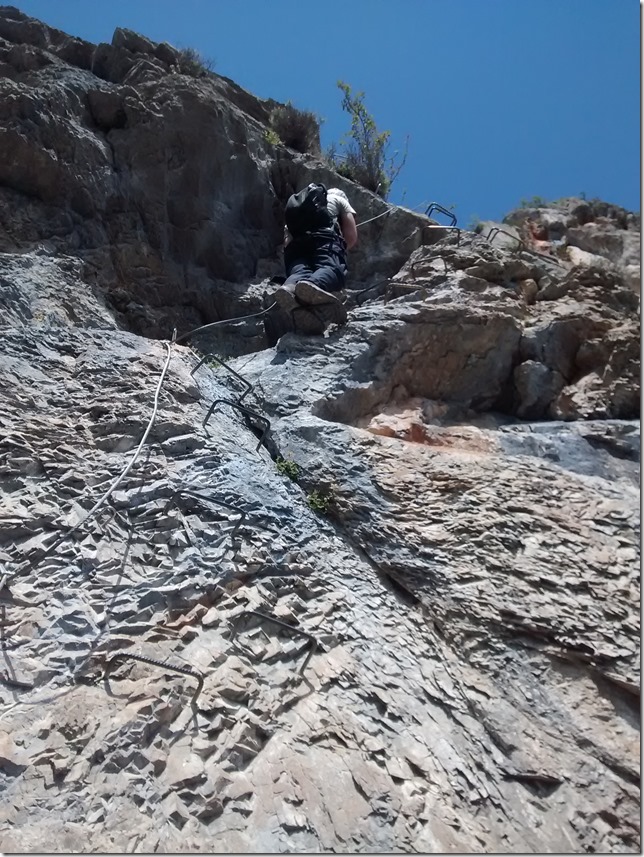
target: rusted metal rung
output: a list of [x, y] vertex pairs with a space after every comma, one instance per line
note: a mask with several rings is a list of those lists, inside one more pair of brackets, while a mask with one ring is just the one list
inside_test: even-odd
[[234, 512], [238, 513], [241, 517], [236, 522], [231, 534], [233, 538], [242, 524], [247, 521], [248, 516], [245, 510], [240, 509], [232, 504], [220, 499], [209, 497], [192, 490], [179, 488], [173, 493], [168, 500], [165, 507], [165, 512], [169, 508], [179, 495], [189, 496], [200, 500], [222, 506], [229, 509]]
[[271, 616], [258, 611], [249, 610], [244, 612], [235, 620], [231, 637], [231, 642], [234, 642], [238, 632], [240, 623], [245, 616], [255, 616], [259, 618], [263, 621], [288, 630], [308, 639], [311, 644], [310, 649], [304, 661], [298, 671], [302, 675], [311, 658], [319, 646], [317, 639], [311, 634], [297, 627]]
[[385, 303], [387, 303], [391, 298], [394, 288], [401, 288], [412, 294], [414, 291], [427, 290], [429, 285], [420, 283], [416, 284], [401, 282], [393, 282], [388, 285], [384, 295]]
[[202, 689], [204, 681], [204, 677], [190, 668], [174, 665], [145, 656], [127, 652], [116, 652], [109, 660], [106, 664], [104, 675], [107, 676], [115, 663], [119, 660], [130, 659], [138, 661], [170, 671], [189, 676], [195, 678], [198, 683], [197, 688], [191, 700], [192, 705], [195, 703]]
[[531, 254], [536, 255], [540, 257], [561, 267], [565, 264], [558, 258], [554, 256], [549, 255], [533, 249], [524, 247], [524, 252]]
[[492, 227], [489, 231], [485, 239], [491, 244], [493, 240], [497, 234], [502, 234], [518, 242], [516, 250], [519, 251], [525, 249], [525, 245], [522, 239], [518, 238], [507, 231], [502, 229], [499, 227]]
[[262, 427], [262, 434], [257, 445], [256, 450], [260, 448], [270, 427], [270, 421], [259, 413], [237, 402], [227, 399], [215, 399], [211, 405], [203, 421], [204, 428], [214, 410], [218, 404], [226, 404], [242, 413], [255, 419]]
[[222, 366], [242, 384], [245, 388], [239, 397], [237, 402], [241, 403], [246, 396], [253, 390], [253, 385], [231, 367], [217, 355], [213, 354], [209, 354], [204, 356], [193, 369], [190, 374], [194, 376], [197, 370], [208, 360], [214, 360]]

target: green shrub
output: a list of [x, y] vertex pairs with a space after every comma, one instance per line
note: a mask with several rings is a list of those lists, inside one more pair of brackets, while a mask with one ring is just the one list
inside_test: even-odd
[[373, 118], [364, 105], [364, 92], [352, 93], [350, 85], [342, 81], [338, 81], [338, 86], [343, 93], [342, 108], [349, 114], [351, 121], [351, 130], [339, 144], [344, 149], [340, 153], [336, 145], [330, 146], [325, 155], [328, 162], [338, 173], [358, 183], [386, 199], [392, 184], [406, 162], [408, 142], [407, 137], [403, 156], [399, 157], [398, 151], [389, 156], [390, 131], [379, 131]]
[[299, 110], [289, 102], [285, 104], [274, 107], [270, 114], [270, 129], [267, 133], [274, 132], [283, 144], [302, 153], [320, 154], [320, 118], [311, 112]]
[[282, 141], [277, 133], [272, 129], [266, 129], [264, 136], [265, 141], [270, 145], [274, 146], [281, 145]]
[[329, 513], [331, 506], [332, 498], [331, 494], [326, 494], [314, 489], [307, 496], [307, 504], [314, 512], [325, 515]]
[[194, 48], [188, 47], [179, 50], [179, 69], [181, 73], [197, 78], [205, 77], [214, 70], [215, 64], [213, 60], [202, 57], [200, 53]]
[[294, 460], [279, 458], [276, 461], [276, 466], [278, 471], [281, 475], [286, 476], [293, 481], [297, 481], [300, 473], [300, 468]]

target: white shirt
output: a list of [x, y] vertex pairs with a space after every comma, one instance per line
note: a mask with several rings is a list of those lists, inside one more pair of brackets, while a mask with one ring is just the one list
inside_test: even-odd
[[331, 215], [334, 219], [338, 219], [341, 213], [350, 213], [355, 215], [356, 212], [351, 205], [345, 192], [337, 188], [330, 188], [327, 192], [327, 207]]

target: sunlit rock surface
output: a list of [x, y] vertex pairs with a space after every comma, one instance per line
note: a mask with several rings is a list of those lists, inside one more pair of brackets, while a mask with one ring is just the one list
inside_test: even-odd
[[[265, 106], [227, 80], [172, 75], [173, 49], [118, 30], [113, 45], [90, 46], [5, 9], [0, 16], [5, 136], [24, 132], [23, 108], [49, 132], [55, 124], [90, 148], [73, 161], [80, 194], [96, 158], [96, 189], [81, 219], [70, 196], [19, 187], [16, 177], [40, 148], [17, 149], [11, 180], [2, 175], [0, 207], [6, 230], [0, 261], [0, 640], [3, 662], [0, 671], [0, 851], [133, 852], [639, 852], [639, 335], [637, 304], [626, 257], [600, 253], [610, 242], [568, 244], [605, 260], [581, 265], [551, 249], [580, 225], [551, 226], [542, 248], [501, 235], [426, 236], [422, 217], [397, 209], [361, 240], [346, 326], [314, 339], [288, 334], [266, 349], [261, 321], [171, 344], [170, 334], [213, 319], [183, 288], [188, 281], [229, 315], [260, 307], [261, 280], [279, 269], [279, 199], [267, 178], [287, 160], [300, 178], [309, 168], [294, 152], [259, 152]], [[218, 155], [234, 140], [253, 192], [254, 234], [237, 189], [198, 184], [215, 162], [189, 151], [199, 195], [162, 189], [144, 141], [186, 105], [202, 101], [221, 121]], [[239, 265], [223, 277], [189, 244], [175, 252], [166, 241], [133, 225], [102, 196], [110, 183], [136, 190], [142, 211], [168, 217], [156, 204], [228, 206], [221, 219], [240, 237]], [[67, 100], [75, 90], [79, 110], [91, 88], [97, 129], [87, 138]], [[382, 203], [348, 185], [361, 219], [382, 211]], [[109, 139], [129, 167], [117, 177], [96, 141]], [[267, 253], [271, 264], [250, 282], [242, 265]], [[128, 252], [147, 253], [148, 265], [121, 267]], [[130, 473], [110, 492], [150, 428]], [[112, 285], [139, 308], [118, 309]], [[506, 230], [544, 221], [538, 211]], [[52, 74], [51, 101], [44, 98], [42, 74]], [[396, 229], [415, 235], [403, 252]], [[633, 218], [613, 225], [632, 233]]]

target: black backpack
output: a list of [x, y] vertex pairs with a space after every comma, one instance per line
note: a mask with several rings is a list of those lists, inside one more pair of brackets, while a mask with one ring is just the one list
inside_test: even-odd
[[325, 229], [333, 228], [334, 223], [327, 206], [327, 189], [323, 184], [311, 183], [299, 193], [291, 195], [286, 205], [285, 214], [286, 225], [291, 235], [295, 237]]

